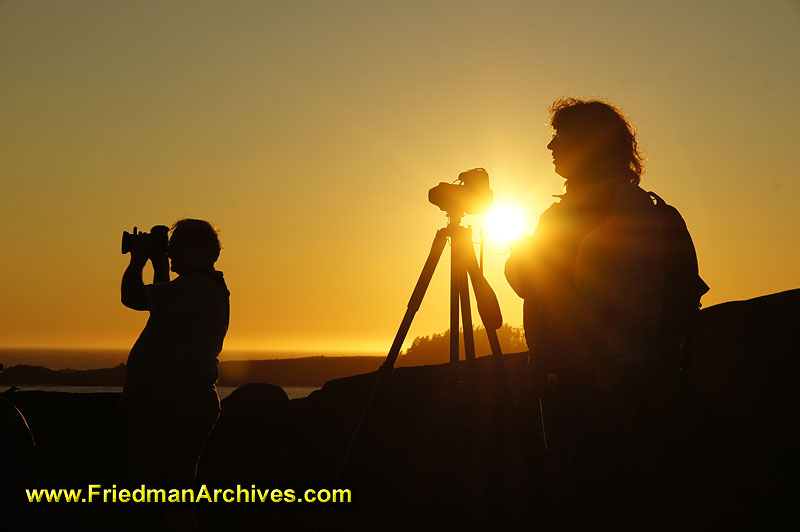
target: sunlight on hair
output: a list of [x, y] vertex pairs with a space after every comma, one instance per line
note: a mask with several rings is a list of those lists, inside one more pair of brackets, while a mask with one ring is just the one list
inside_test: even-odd
[[487, 213], [485, 217], [485, 230], [487, 240], [505, 246], [525, 233], [527, 228], [527, 218], [525, 213], [522, 209], [515, 205], [506, 203], [494, 204]]

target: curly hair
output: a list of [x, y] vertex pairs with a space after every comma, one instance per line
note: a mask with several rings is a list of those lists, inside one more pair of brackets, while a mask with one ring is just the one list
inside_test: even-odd
[[604, 101], [598, 100], [586, 100], [574, 98], [561, 98], [553, 103], [550, 109], [550, 124], [553, 129], [566, 128], [582, 131], [595, 139], [599, 139], [599, 145], [595, 154], [604, 168], [623, 175], [633, 184], [639, 184], [643, 171], [643, 161], [633, 128], [618, 108]]

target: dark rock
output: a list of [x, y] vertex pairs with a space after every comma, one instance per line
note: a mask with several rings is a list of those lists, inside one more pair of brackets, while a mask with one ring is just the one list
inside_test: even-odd
[[16, 406], [6, 399], [0, 394], [0, 401], [0, 443], [0, 473], [5, 477], [20, 461], [22, 455], [35, 447], [35, 442], [25, 419]]
[[754, 299], [720, 304], [701, 311], [701, 320], [693, 351], [691, 378], [693, 387], [706, 403], [716, 408], [719, 415], [750, 421], [779, 419], [786, 413], [785, 406], [794, 402], [797, 391], [798, 362], [800, 358], [800, 288]]
[[221, 401], [221, 408], [225, 410], [227, 415], [245, 415], [256, 414], [264, 410], [268, 410], [289, 401], [288, 397], [282, 387], [264, 383], [251, 383], [238, 388], [225, 399]]
[[125, 379], [126, 367], [123, 363], [114, 368], [84, 370], [54, 370], [39, 366], [19, 365], [6, 368], [0, 376], [0, 384], [16, 385], [20, 386], [24, 385], [77, 386], [123, 386]]

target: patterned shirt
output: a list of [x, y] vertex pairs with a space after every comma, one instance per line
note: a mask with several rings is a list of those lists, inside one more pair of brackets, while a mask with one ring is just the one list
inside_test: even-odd
[[169, 282], [146, 285], [145, 289], [150, 318], [128, 356], [126, 380], [120, 403], [128, 409], [187, 417], [213, 416], [219, 413], [219, 401], [216, 389], [218, 358], [229, 323], [229, 294], [221, 272], [215, 271], [211, 274], [199, 273], [184, 274]]

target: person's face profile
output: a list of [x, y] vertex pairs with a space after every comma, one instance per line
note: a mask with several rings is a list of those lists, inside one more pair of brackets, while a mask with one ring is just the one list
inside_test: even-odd
[[561, 128], [556, 130], [547, 147], [552, 153], [554, 168], [556, 173], [565, 179], [576, 181], [592, 178], [592, 161], [596, 159], [602, 143], [600, 138], [593, 132], [575, 128]]
[[180, 273], [180, 265], [182, 261], [182, 251], [179, 245], [179, 239], [176, 239], [174, 233], [169, 240], [168, 244], [167, 249], [168, 256], [170, 260], [170, 270], [176, 273]]
[[188, 268], [192, 267], [194, 262], [192, 252], [185, 239], [181, 238], [180, 234], [173, 233], [168, 244], [168, 254], [170, 261], [170, 270], [178, 274], [187, 271]]
[[547, 145], [547, 149], [551, 150], [555, 172], [562, 177], [569, 180], [581, 168], [581, 144], [576, 135], [570, 133], [562, 130], [556, 130], [551, 140]]

